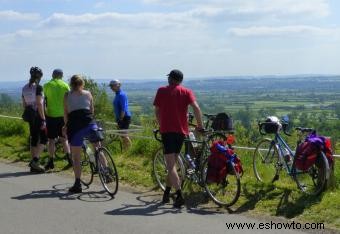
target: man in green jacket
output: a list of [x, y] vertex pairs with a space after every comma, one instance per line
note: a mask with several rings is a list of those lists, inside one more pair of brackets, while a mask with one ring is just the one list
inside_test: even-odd
[[64, 96], [70, 89], [68, 84], [62, 80], [63, 76], [63, 71], [60, 69], [55, 69], [52, 74], [52, 79], [43, 86], [43, 90], [45, 95], [46, 101], [46, 120], [48, 141], [49, 160], [45, 166], [45, 170], [54, 169], [55, 144], [55, 140], [59, 138], [62, 142], [65, 154], [65, 157], [68, 162], [68, 166], [72, 166], [72, 160], [70, 154], [70, 149], [67, 140], [63, 136], [62, 132], [62, 128], [64, 125]]

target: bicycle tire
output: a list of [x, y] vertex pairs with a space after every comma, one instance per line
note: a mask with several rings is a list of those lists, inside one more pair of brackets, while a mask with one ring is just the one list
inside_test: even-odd
[[278, 167], [280, 162], [278, 150], [277, 146], [274, 141], [268, 138], [263, 138], [258, 144], [254, 152], [253, 157], [253, 169], [256, 179], [261, 182], [266, 183], [271, 183], [276, 179], [279, 174], [279, 169]]
[[109, 151], [104, 147], [100, 147], [97, 151], [96, 158], [97, 167], [100, 180], [104, 188], [109, 194], [112, 198], [117, 193], [118, 189], [118, 185], [119, 181], [118, 174], [115, 164]]
[[90, 160], [85, 148], [83, 148], [81, 154], [81, 163], [82, 173], [81, 182], [86, 186], [90, 186], [88, 185], [92, 184], [94, 175], [94, 170], [95, 166], [94, 165]]
[[240, 175], [236, 171], [234, 166], [232, 163], [228, 165], [229, 172], [220, 183], [212, 182], [207, 182], [207, 176], [208, 160], [206, 159], [203, 165], [201, 174], [203, 175], [202, 181], [204, 181], [204, 186], [205, 190], [209, 196], [217, 205], [225, 207], [229, 207], [236, 203], [240, 195], [241, 188]]
[[292, 170], [292, 174], [295, 181], [299, 189], [303, 192], [309, 195], [312, 195], [316, 196], [320, 194], [325, 189], [327, 184], [328, 162], [324, 154], [324, 153], [321, 152], [318, 156], [315, 163], [308, 169], [306, 171], [302, 171], [296, 168], [296, 164], [297, 162], [296, 157], [294, 158]]
[[[166, 178], [167, 172], [164, 155], [163, 150], [163, 148], [159, 148], [156, 152], [153, 158], [153, 174], [159, 188], [164, 191], [166, 187]], [[179, 155], [177, 161], [176, 165], [177, 173], [181, 181], [181, 187], [182, 187], [185, 180], [185, 167], [183, 162], [180, 156]]]

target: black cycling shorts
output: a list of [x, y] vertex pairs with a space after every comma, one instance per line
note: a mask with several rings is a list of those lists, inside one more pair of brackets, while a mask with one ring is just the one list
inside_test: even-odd
[[64, 127], [64, 118], [62, 117], [50, 117], [46, 116], [46, 117], [47, 135], [49, 139], [54, 139], [58, 137], [63, 137], [62, 130], [63, 125]]
[[184, 141], [185, 135], [184, 135], [180, 133], [162, 133], [161, 135], [164, 148], [164, 154], [170, 154], [174, 153], [176, 154], [180, 153], [182, 146]]
[[131, 122], [131, 117], [129, 116], [124, 116], [123, 120], [118, 120], [117, 122], [119, 130], [120, 129], [128, 129]]
[[38, 146], [38, 144], [43, 144], [44, 146], [47, 142], [47, 137], [45, 129], [43, 131], [41, 128], [42, 124], [42, 120], [37, 113], [36, 117], [29, 122], [30, 136], [30, 144], [33, 148], [34, 147]]

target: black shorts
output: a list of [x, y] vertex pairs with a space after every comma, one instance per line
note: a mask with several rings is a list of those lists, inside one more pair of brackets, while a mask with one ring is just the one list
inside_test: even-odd
[[124, 116], [123, 120], [120, 121], [119, 119], [117, 122], [119, 130], [120, 129], [128, 129], [131, 122], [131, 117], [129, 116]]
[[45, 129], [43, 130], [41, 129], [42, 123], [43, 120], [40, 118], [38, 114], [33, 118], [35, 119], [31, 119], [29, 123], [30, 135], [30, 144], [33, 148], [34, 147], [38, 146], [38, 144], [43, 144], [44, 146], [47, 142], [47, 137]]
[[161, 135], [164, 148], [164, 154], [170, 154], [174, 153], [176, 154], [180, 153], [182, 146], [184, 141], [185, 135], [184, 135], [180, 133], [162, 133]]
[[64, 125], [64, 118], [62, 117], [50, 117], [46, 116], [46, 117], [47, 135], [49, 139], [54, 139], [58, 137], [63, 137], [62, 132], [62, 128]]

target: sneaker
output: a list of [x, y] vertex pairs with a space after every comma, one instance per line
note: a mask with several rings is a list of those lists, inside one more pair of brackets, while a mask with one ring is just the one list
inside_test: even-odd
[[82, 189], [81, 185], [77, 185], [75, 184], [70, 188], [69, 188], [68, 192], [71, 193], [82, 193]]
[[162, 200], [162, 203], [165, 204], [170, 202], [170, 193], [164, 192]]
[[33, 161], [33, 160], [29, 163], [30, 171], [30, 172], [35, 173], [43, 173], [45, 172], [44, 168], [43, 168], [40, 166], [38, 161]]
[[183, 206], [185, 202], [183, 197], [181, 196], [177, 196], [175, 202], [174, 203], [174, 207], [177, 208], [181, 208], [182, 206], [182, 204]]
[[46, 171], [52, 169], [54, 169], [54, 164], [53, 160], [49, 159], [46, 165], [45, 164], [45, 169]]

